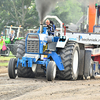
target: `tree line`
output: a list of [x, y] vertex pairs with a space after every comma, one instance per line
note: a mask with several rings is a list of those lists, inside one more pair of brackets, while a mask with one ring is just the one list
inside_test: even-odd
[[[36, 9], [36, 7], [35, 0], [0, 0], [0, 31], [2, 31], [5, 25], [6, 26], [11, 26], [9, 25], [18, 26], [20, 25], [26, 29], [37, 27], [39, 26], [39, 18], [38, 13]], [[58, 1], [55, 8], [50, 14], [51, 15], [55, 15], [59, 17], [62, 21], [63, 22], [66, 24], [72, 23], [76, 23], [83, 15], [84, 13], [84, 9], [82, 8], [83, 6], [82, 7], [82, 2], [80, 2], [77, 0], [60, 0], [62, 1]]]

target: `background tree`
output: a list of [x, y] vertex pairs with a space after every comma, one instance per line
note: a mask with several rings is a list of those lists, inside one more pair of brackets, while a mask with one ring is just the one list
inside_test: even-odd
[[36, 6], [34, 0], [2, 0], [4, 1], [0, 1], [1, 6], [0, 9], [0, 29], [4, 28], [2, 27], [6, 25], [11, 25], [18, 26], [20, 25], [25, 28], [33, 27], [37, 25], [38, 21], [38, 14], [36, 10]]
[[75, 23], [81, 18], [83, 14], [81, 6], [81, 3], [76, 0], [62, 0], [64, 1], [59, 2], [61, 1], [58, 2], [56, 7], [54, 11], [53, 10], [52, 15], [55, 15], [59, 17], [63, 22], [67, 24], [71, 23]]
[[[39, 19], [38, 14], [36, 9], [35, 0], [0, 0], [0, 31], [4, 29], [2, 28], [7, 25], [11, 25], [16, 26], [23, 25], [21, 26], [25, 28], [24, 29], [32, 28], [40, 26], [39, 25]], [[79, 1], [81, 0], [61, 0], [60, 2], [59, 0], [56, 6], [55, 10], [52, 11], [51, 15], [55, 15], [59, 17], [62, 21], [63, 22], [66, 24], [72, 23], [76, 23], [83, 15], [84, 9], [83, 10], [84, 6], [82, 5], [84, 1], [85, 0]]]

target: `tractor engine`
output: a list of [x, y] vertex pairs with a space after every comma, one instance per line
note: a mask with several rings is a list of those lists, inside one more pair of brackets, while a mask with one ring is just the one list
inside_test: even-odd
[[42, 54], [47, 43], [47, 40], [48, 36], [46, 27], [43, 28], [43, 24], [40, 24], [40, 28], [37, 33], [32, 34], [34, 33], [29, 33], [26, 38], [26, 46], [25, 44], [26, 48], [25, 46], [25, 52], [31, 54], [29, 53], [34, 54]]
[[33, 35], [29, 34], [27, 37], [26, 46], [26, 52], [29, 53], [39, 53], [39, 35]]

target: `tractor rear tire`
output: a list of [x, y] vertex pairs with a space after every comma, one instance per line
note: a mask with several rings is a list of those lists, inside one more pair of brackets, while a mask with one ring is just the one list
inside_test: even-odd
[[23, 55], [24, 57], [25, 51], [25, 40], [23, 38], [19, 43], [19, 45], [17, 47], [17, 53], [16, 57], [22, 59]]
[[8, 46], [7, 49], [5, 52], [6, 55], [4, 56], [9, 56], [10, 52], [10, 50]]
[[9, 56], [10, 52], [10, 50], [8, 46], [6, 46], [7, 48], [7, 50], [1, 52], [1, 56]]
[[64, 49], [59, 50], [59, 53], [62, 60], [62, 62], [64, 66], [64, 71], [62, 71], [58, 70], [57, 73], [58, 78], [66, 80], [76, 80], [78, 77], [78, 67], [79, 55], [80, 51], [78, 43], [71, 41], [69, 41], [66, 45]]
[[22, 67], [22, 64], [19, 64], [18, 69], [18, 77], [30, 78], [34, 78], [36, 75], [37, 74], [33, 72], [32, 69], [33, 68], [28, 67], [28, 64], [26, 67]]
[[54, 61], [50, 61], [48, 64], [46, 71], [46, 79], [49, 81], [51, 81], [55, 79], [56, 75], [56, 65]]
[[17, 62], [16, 59], [12, 58], [13, 59], [10, 59], [8, 67], [8, 72], [9, 76], [11, 79], [15, 79], [17, 75], [17, 70], [16, 66]]
[[16, 40], [14, 44], [7, 44], [7, 45], [14, 56], [16, 56], [17, 52], [17, 47], [20, 41], [18, 41]]
[[17, 39], [12, 47], [12, 51], [11, 51], [13, 55], [15, 55], [16, 57], [17, 53], [17, 48], [20, 41], [17, 41]]
[[[35, 76], [34, 72], [31, 70], [33, 69], [27, 66], [28, 67], [22, 67], [22, 64], [19, 64], [18, 69], [18, 77], [30, 78], [34, 78]], [[22, 59], [23, 55], [24, 57], [25, 51], [25, 40], [23, 38], [19, 43], [17, 50], [17, 54], [16, 57]]]

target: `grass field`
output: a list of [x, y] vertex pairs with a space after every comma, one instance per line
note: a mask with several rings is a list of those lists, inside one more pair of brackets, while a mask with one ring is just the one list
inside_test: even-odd
[[4, 63], [0, 63], [0, 66], [8, 66], [8, 62], [2, 62]]
[[6, 57], [0, 56], [0, 60], [4, 61], [4, 60], [8, 61], [12, 58], [16, 58], [14, 57]]
[[0, 56], [0, 66], [8, 66], [9, 60], [12, 58], [16, 58], [14, 57], [9, 57], [11, 56], [7, 57]]

